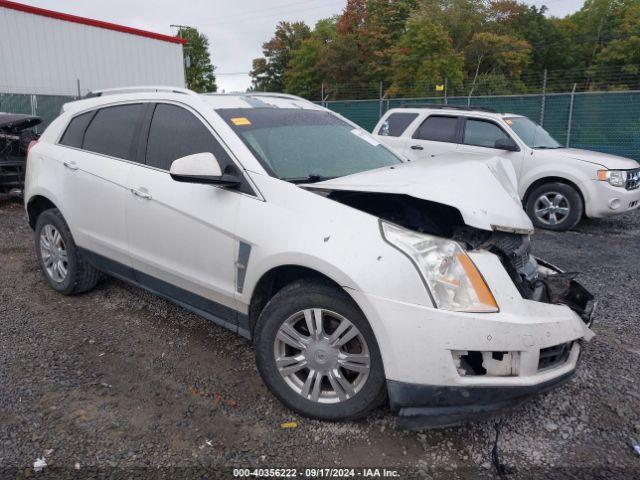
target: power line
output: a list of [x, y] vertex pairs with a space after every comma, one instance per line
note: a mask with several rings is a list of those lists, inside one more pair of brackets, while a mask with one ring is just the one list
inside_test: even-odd
[[[256, 15], [252, 15], [234, 20], [230, 20], [217, 22], [211, 22], [210, 25], [225, 25], [242, 22], [245, 22], [249, 20], [257, 20], [270, 17], [274, 15], [274, 14], [281, 15], [280, 11], [265, 15], [261, 14], [265, 12], [256, 11]], [[345, 0], [333, 0], [335, 1], [324, 4], [311, 7], [307, 7], [300, 9], [296, 9], [290, 10], [286, 12], [282, 12], [283, 15], [288, 15], [288, 14], [305, 12], [318, 9], [327, 7], [338, 3], [342, 4]]]

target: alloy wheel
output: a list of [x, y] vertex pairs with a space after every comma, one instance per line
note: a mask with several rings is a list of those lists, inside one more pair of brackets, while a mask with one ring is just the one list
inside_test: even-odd
[[568, 199], [563, 195], [557, 192], [547, 192], [539, 197], [536, 201], [534, 207], [534, 213], [537, 219], [547, 225], [556, 225], [562, 223], [570, 213], [570, 204]]
[[57, 283], [61, 283], [66, 279], [68, 272], [68, 256], [66, 246], [60, 233], [52, 224], [47, 224], [42, 228], [39, 241], [42, 260], [46, 271], [50, 279]]
[[274, 355], [277, 369], [288, 386], [305, 399], [325, 404], [342, 402], [354, 397], [366, 383], [371, 367], [370, 351], [363, 335], [353, 323], [343, 316], [326, 309], [314, 308], [297, 312], [286, 320], [278, 330], [274, 343]]

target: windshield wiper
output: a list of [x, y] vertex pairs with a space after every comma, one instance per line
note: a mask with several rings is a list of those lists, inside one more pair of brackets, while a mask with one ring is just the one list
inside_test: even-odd
[[312, 173], [305, 177], [282, 178], [282, 180], [292, 183], [296, 184], [301, 183], [311, 183], [333, 179], [338, 177], [327, 177]]
[[559, 146], [546, 146], [542, 145], [544, 146], [535, 146], [532, 148], [537, 149], [558, 149], [563, 148], [565, 147]]

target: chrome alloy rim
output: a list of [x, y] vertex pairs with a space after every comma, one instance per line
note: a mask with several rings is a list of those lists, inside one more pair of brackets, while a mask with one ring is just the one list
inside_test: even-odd
[[297, 312], [286, 320], [278, 330], [274, 344], [274, 354], [276, 365], [281, 375], [289, 387], [304, 398], [315, 402], [328, 404], [343, 402], [355, 396], [365, 384], [370, 372], [370, 352], [364, 337], [355, 325], [340, 314], [325, 309], [315, 308]]
[[539, 197], [535, 202], [534, 211], [536, 217], [545, 224], [550, 225], [556, 225], [563, 222], [570, 213], [570, 205], [568, 199], [563, 195], [557, 192], [548, 192]]
[[39, 244], [43, 263], [48, 276], [56, 283], [61, 283], [66, 279], [68, 272], [68, 255], [64, 241], [59, 231], [53, 226], [47, 223], [41, 231]]

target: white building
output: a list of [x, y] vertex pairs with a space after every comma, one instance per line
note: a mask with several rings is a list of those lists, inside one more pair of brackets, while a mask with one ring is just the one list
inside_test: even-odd
[[4, 0], [0, 0], [0, 93], [51, 95], [78, 95], [78, 90], [82, 96], [92, 90], [114, 87], [141, 85], [167, 85], [183, 87], [185, 83], [182, 45], [185, 41], [174, 37], [34, 7]]

